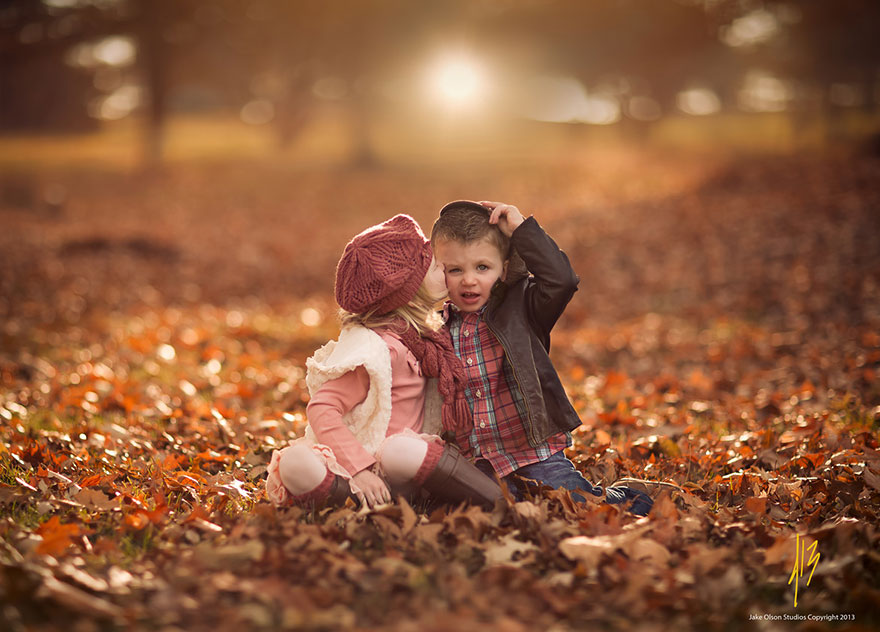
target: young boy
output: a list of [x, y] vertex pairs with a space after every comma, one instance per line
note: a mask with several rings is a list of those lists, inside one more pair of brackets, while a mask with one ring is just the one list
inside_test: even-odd
[[[518, 497], [517, 479], [533, 479], [550, 486], [601, 495], [603, 488], [591, 485], [561, 452], [571, 444], [570, 432], [582, 423], [566, 395], [549, 357], [550, 332], [580, 283], [566, 256], [531, 216], [526, 220], [515, 206], [494, 202], [455, 201], [443, 207], [432, 229], [431, 240], [436, 259], [444, 265], [450, 304], [447, 309], [447, 324], [456, 353], [465, 365], [468, 377], [466, 395], [473, 412], [473, 427], [454, 438], [464, 454], [475, 458], [478, 467], [503, 479]], [[653, 504], [648, 495], [626, 487], [610, 487], [605, 490], [606, 502], [617, 503], [632, 500], [631, 512], [645, 516]], [[583, 502], [586, 498], [576, 493], [572, 497]]]

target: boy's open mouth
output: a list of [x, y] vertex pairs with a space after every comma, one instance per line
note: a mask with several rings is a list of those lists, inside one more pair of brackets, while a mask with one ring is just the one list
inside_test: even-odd
[[461, 292], [461, 297], [466, 300], [471, 300], [476, 299], [480, 297], [480, 293], [470, 292]]

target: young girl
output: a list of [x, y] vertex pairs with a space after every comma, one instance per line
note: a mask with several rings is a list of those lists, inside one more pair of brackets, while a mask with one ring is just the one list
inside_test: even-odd
[[351, 494], [371, 508], [391, 500], [395, 493], [406, 493], [421, 487], [438, 500], [449, 502], [469, 501], [489, 506], [501, 495], [499, 486], [433, 433], [440, 429], [436, 398], [442, 398], [442, 428], [456, 432], [472, 425], [470, 410], [464, 395], [466, 377], [447, 336], [439, 335], [435, 306], [447, 295], [443, 269], [434, 259], [430, 244], [412, 217], [400, 214], [355, 236], [345, 248], [336, 270], [335, 297], [343, 312], [340, 338], [323, 346], [307, 361], [307, 385], [311, 398], [307, 408], [308, 424], [304, 436], [272, 455], [266, 486], [268, 497], [276, 504], [342, 504]]

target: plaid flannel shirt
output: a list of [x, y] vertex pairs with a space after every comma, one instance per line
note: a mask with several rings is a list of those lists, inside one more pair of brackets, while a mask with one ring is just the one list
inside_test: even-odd
[[467, 375], [466, 397], [473, 412], [474, 427], [468, 434], [456, 437], [458, 445], [466, 455], [488, 460], [497, 474], [503, 477], [517, 469], [543, 460], [567, 447], [571, 443], [568, 433], [558, 433], [536, 447], [530, 445], [523, 425], [528, 416], [525, 403], [508, 362], [504, 361], [503, 347], [482, 318], [483, 310], [466, 314], [453, 308], [448, 311], [447, 324], [456, 354], [464, 363]]

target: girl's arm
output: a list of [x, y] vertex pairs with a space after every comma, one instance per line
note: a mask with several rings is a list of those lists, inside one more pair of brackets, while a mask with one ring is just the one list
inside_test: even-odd
[[330, 447], [333, 451], [339, 464], [352, 475], [372, 466], [376, 459], [365, 449], [342, 420], [342, 416], [365, 399], [369, 388], [369, 376], [362, 366], [337, 378], [324, 383], [311, 399], [307, 407], [308, 420], [319, 442]]
[[338, 378], [325, 382], [314, 395], [307, 407], [309, 422], [319, 442], [331, 448], [339, 464], [352, 475], [351, 484], [352, 491], [371, 507], [391, 501], [390, 490], [384, 481], [369, 469], [377, 460], [366, 451], [350, 430], [342, 421], [342, 415], [364, 400], [369, 388], [369, 376], [362, 366]]

